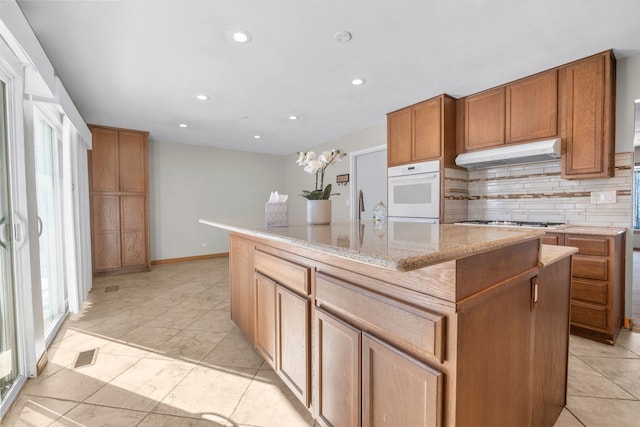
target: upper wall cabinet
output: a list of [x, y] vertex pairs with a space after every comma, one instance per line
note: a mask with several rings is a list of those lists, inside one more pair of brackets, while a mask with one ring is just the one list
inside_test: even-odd
[[467, 97], [464, 102], [465, 108], [465, 142], [464, 146], [467, 151], [497, 146], [504, 143], [505, 105], [505, 87], [500, 87]]
[[615, 59], [611, 50], [567, 65], [560, 69], [561, 136], [563, 141], [562, 160], [562, 177], [570, 179], [609, 177], [614, 175], [615, 131]]
[[448, 147], [452, 147], [451, 152], [455, 152], [455, 99], [446, 95], [442, 95], [388, 114], [388, 166], [392, 166], [428, 160], [436, 160], [446, 157]]
[[523, 142], [552, 137], [558, 135], [558, 72], [554, 69], [528, 78], [517, 81], [506, 86], [506, 106], [505, 139], [507, 143]]
[[464, 101], [464, 150], [469, 151], [500, 146], [506, 143], [517, 143], [557, 136], [558, 132], [557, 120], [558, 114], [558, 70], [552, 70], [467, 97]]
[[147, 133], [143, 132], [101, 127], [91, 126], [93, 145], [91, 156], [93, 160], [91, 176], [92, 178], [93, 192], [142, 192], [146, 191], [147, 171]]

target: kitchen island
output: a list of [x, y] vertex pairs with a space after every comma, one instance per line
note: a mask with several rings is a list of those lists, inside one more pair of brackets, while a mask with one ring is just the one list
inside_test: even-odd
[[288, 227], [265, 227], [261, 220], [199, 220], [230, 231], [231, 316], [255, 348], [322, 425], [456, 426], [501, 425], [553, 425], [565, 404], [568, 345], [571, 255], [576, 249], [541, 245], [542, 231], [394, 222], [380, 225], [354, 222], [317, 226], [293, 223]]

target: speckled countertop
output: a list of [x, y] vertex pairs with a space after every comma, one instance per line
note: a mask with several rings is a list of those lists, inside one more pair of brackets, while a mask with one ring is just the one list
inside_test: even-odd
[[575, 234], [599, 235], [604, 236], [609, 236], [613, 237], [624, 233], [626, 230], [625, 228], [615, 227], [608, 227], [586, 226], [578, 226], [570, 225], [566, 227], [559, 229], [549, 229], [548, 232], [556, 233]]
[[263, 219], [200, 219], [198, 222], [230, 231], [310, 248], [357, 261], [400, 271], [409, 271], [444, 262], [462, 258], [515, 244], [544, 235], [544, 231], [539, 229], [527, 229], [479, 227], [444, 224], [437, 225], [411, 222], [389, 222], [378, 226], [368, 222], [334, 222], [329, 225], [308, 225], [303, 222], [295, 222], [290, 219], [288, 227], [266, 227]]
[[557, 262], [566, 257], [573, 254], [578, 252], [578, 249], [574, 247], [552, 245], [542, 244], [541, 247], [539, 263], [540, 267], [545, 267]]

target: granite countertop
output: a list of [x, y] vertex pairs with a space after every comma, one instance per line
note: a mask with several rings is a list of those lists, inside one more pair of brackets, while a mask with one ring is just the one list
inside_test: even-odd
[[251, 236], [302, 246], [357, 261], [399, 271], [409, 271], [444, 262], [462, 258], [538, 238], [544, 235], [544, 230], [464, 226], [449, 224], [430, 224], [410, 222], [390, 222], [382, 224], [355, 221], [335, 222], [329, 225], [308, 225], [304, 222], [289, 221], [289, 227], [268, 227], [264, 225], [264, 218], [257, 219], [199, 219], [200, 223]]
[[616, 236], [624, 233], [627, 231], [625, 228], [615, 227], [608, 227], [586, 226], [581, 226], [567, 225], [569, 226], [559, 229], [550, 229], [547, 231], [555, 233], [576, 234], [598, 235], [615, 237]]
[[541, 246], [539, 264], [541, 268], [547, 267], [548, 266], [563, 259], [568, 256], [578, 252], [578, 249], [574, 247], [561, 246], [553, 245], [542, 244]]

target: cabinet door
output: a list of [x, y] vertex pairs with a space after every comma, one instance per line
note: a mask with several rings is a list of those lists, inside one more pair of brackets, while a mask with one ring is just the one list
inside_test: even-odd
[[147, 137], [146, 133], [131, 131], [119, 131], [119, 158], [120, 180], [120, 191], [143, 192], [146, 190], [146, 182], [148, 174], [147, 145]]
[[569, 324], [571, 277], [571, 261], [569, 257], [540, 270], [538, 281], [537, 300], [534, 311], [535, 317], [533, 371], [533, 415], [532, 426], [552, 426], [565, 405], [565, 397], [567, 382], [567, 364], [569, 333]]
[[327, 427], [360, 427], [360, 403], [361, 399], [360, 386], [360, 369], [361, 334], [359, 330], [320, 310], [315, 308], [315, 350], [314, 383], [314, 401], [315, 417], [320, 424]]
[[142, 265], [146, 264], [146, 256], [147, 252], [146, 245], [146, 227], [145, 196], [121, 196], [120, 202], [121, 208], [122, 254], [122, 262], [123, 266], [129, 266]]
[[437, 159], [441, 156], [442, 152], [442, 96], [434, 99], [421, 103], [413, 107], [413, 144], [412, 161], [420, 161], [433, 159]]
[[118, 191], [120, 183], [119, 178], [119, 158], [118, 131], [111, 129], [95, 128], [91, 128], [92, 136], [92, 149], [90, 153], [91, 176], [92, 182], [92, 192], [111, 192]]
[[255, 346], [257, 350], [272, 368], [276, 370], [276, 292], [277, 286], [275, 282], [256, 272], [255, 281]]
[[610, 52], [606, 52], [569, 65], [560, 69], [561, 111], [561, 136], [565, 145], [562, 158], [562, 178], [589, 178], [613, 176], [614, 134], [613, 114], [614, 110], [613, 92], [615, 88], [615, 69]]
[[558, 135], [557, 119], [558, 115], [558, 95], [557, 70], [551, 70], [513, 83], [506, 86], [506, 142], [520, 142], [551, 137]]
[[500, 87], [470, 96], [465, 99], [465, 150], [473, 150], [503, 145], [505, 141], [505, 87]]
[[363, 395], [362, 426], [440, 426], [442, 421], [442, 374], [422, 363], [413, 359], [388, 345], [363, 332], [362, 341], [362, 391]]
[[231, 311], [231, 318], [249, 341], [254, 343], [254, 312], [255, 308], [254, 303], [254, 242], [236, 235], [230, 235], [230, 253], [229, 257], [230, 271], [230, 289]]
[[93, 259], [94, 271], [101, 271], [119, 268], [121, 267], [120, 203], [119, 196], [93, 196], [92, 200], [93, 218], [93, 246], [94, 254]]
[[277, 371], [298, 398], [308, 407], [310, 403], [310, 353], [309, 349], [310, 345], [309, 333], [310, 329], [310, 301], [296, 294], [281, 286], [277, 286], [277, 299], [276, 326], [277, 330], [276, 339], [277, 344], [276, 363]]
[[388, 138], [388, 166], [403, 164], [411, 162], [412, 154], [412, 112], [411, 108], [407, 108], [388, 114], [387, 118]]

